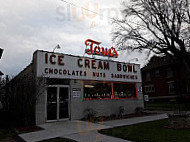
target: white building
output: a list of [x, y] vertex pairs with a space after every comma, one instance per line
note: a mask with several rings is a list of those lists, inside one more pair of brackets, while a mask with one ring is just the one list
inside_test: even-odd
[[[33, 102], [34, 106], [34, 118], [36, 124], [42, 124], [48, 122], [65, 120], [66, 119], [72, 120], [81, 119], [87, 116], [90, 110], [96, 112], [95, 116], [102, 116], [119, 115], [121, 112], [121, 107], [123, 110], [122, 114], [127, 114], [134, 113], [136, 108], [143, 107], [142, 84], [140, 69], [140, 65], [136, 64], [118, 62], [109, 60], [102, 60], [84, 57], [63, 54], [37, 50], [33, 55], [33, 62], [13, 80], [18, 87], [13, 87], [13, 96], [17, 96], [21, 92], [23, 93], [26, 105], [28, 105]], [[29, 97], [33, 97], [35, 101], [30, 100]], [[23, 112], [25, 108], [23, 104], [23, 108]]]

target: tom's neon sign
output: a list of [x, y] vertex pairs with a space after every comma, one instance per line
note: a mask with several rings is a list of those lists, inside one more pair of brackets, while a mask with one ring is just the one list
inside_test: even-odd
[[84, 51], [89, 55], [97, 55], [104, 56], [113, 57], [117, 58], [118, 56], [118, 54], [114, 47], [108, 48], [100, 47], [98, 46], [102, 43], [100, 42], [99, 42], [89, 39], [88, 38], [85, 42], [86, 48], [88, 48]]

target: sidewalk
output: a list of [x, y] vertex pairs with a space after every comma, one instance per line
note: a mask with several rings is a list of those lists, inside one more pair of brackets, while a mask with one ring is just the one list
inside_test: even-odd
[[180, 114], [178, 113], [186, 114], [190, 114], [190, 111], [177, 111], [179, 110], [174, 111], [170, 111], [156, 110], [144, 110], [144, 112], [150, 113], [161, 114], [165, 114], [163, 113], [170, 114]]
[[105, 121], [103, 124], [103, 125], [108, 126], [116, 127], [130, 125], [141, 123], [146, 122], [158, 120], [168, 118], [167, 114], [159, 114], [157, 115], [147, 116], [132, 118], [119, 120]]
[[101, 122], [102, 123], [93, 123], [81, 121], [68, 121], [53, 123], [47, 123], [39, 126], [45, 129], [41, 131], [28, 133], [19, 135], [21, 138], [27, 142], [35, 142], [47, 139], [58, 137], [62, 137], [72, 139], [81, 142], [130, 142], [125, 140], [109, 136], [106, 136], [98, 133], [97, 130], [111, 128], [119, 126], [131, 125], [140, 123], [145, 122], [158, 120], [167, 118], [167, 114], [158, 114], [160, 115], [147, 116], [134, 118], [118, 120]]
[[123, 139], [118, 138], [105, 135], [98, 133], [97, 130], [94, 130], [92, 131], [79, 133], [67, 135], [63, 137], [66, 138], [70, 139], [80, 142], [131, 142]]
[[43, 140], [58, 137], [63, 137], [67, 135], [74, 134], [79, 134], [84, 132], [88, 132], [87, 133], [93, 130], [106, 129], [111, 127], [107, 126], [106, 126], [98, 124], [88, 122], [80, 121], [62, 121], [64, 122], [48, 123], [38, 126], [44, 128], [45, 130], [34, 132], [23, 134], [19, 135], [21, 138], [27, 142], [34, 142]]

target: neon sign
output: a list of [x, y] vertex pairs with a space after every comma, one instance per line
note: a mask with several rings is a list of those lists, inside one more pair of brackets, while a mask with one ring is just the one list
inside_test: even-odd
[[98, 46], [102, 43], [100, 42], [99, 42], [89, 39], [88, 38], [85, 42], [86, 48], [85, 52], [89, 55], [96, 55], [105, 56], [118, 58], [118, 54], [115, 48], [114, 47], [108, 48], [100, 47]]

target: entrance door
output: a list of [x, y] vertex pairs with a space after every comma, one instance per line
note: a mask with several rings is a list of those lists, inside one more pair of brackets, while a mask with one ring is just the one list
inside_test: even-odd
[[47, 120], [56, 120], [57, 118], [57, 87], [48, 87], [47, 92]]
[[69, 93], [69, 88], [67, 87], [48, 87], [47, 92], [47, 121], [54, 121], [67, 118], [69, 117], [68, 113], [68, 109]]
[[69, 98], [68, 93], [69, 95], [68, 90], [68, 88], [64, 88], [63, 87], [59, 88], [59, 119], [69, 118], [68, 117], [68, 102]]

